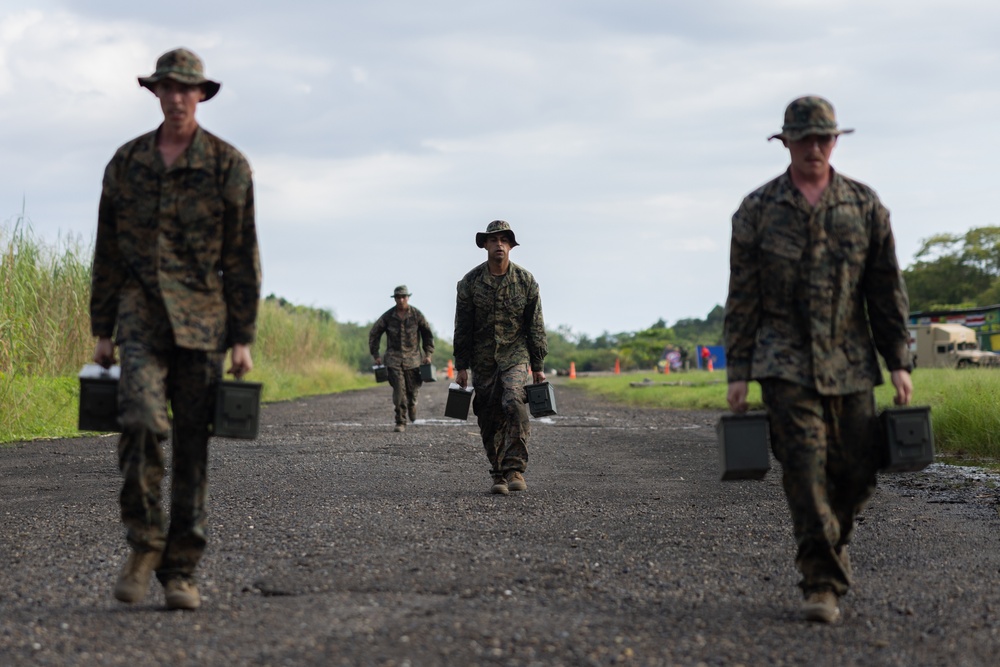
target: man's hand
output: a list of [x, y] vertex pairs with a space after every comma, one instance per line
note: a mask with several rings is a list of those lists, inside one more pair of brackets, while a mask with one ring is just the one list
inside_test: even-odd
[[381, 365], [382, 365], [382, 360], [380, 356], [374, 356], [373, 359], [374, 359], [374, 363], [376, 366]]
[[909, 371], [905, 370], [897, 370], [890, 373], [891, 381], [896, 390], [896, 394], [894, 398], [894, 404], [902, 406], [909, 405], [912, 398], [913, 389], [911, 377]]
[[231, 354], [231, 366], [226, 373], [234, 375], [238, 380], [253, 369], [253, 363], [251, 357], [249, 346], [245, 344], [237, 344], [232, 347]]
[[729, 382], [727, 394], [727, 401], [730, 408], [734, 413], [740, 414], [745, 413], [748, 409], [747, 397], [748, 393], [748, 383], [744, 381]]
[[533, 371], [532, 374], [534, 383], [538, 384], [546, 381], [546, 377], [543, 371]]
[[458, 371], [456, 375], [456, 383], [464, 389], [468, 386], [468, 370], [464, 369]]
[[421, 363], [425, 365], [429, 365], [431, 362], [431, 357], [432, 356], [428, 355], [423, 358], [423, 359]]
[[109, 368], [116, 363], [115, 352], [115, 346], [111, 338], [107, 337], [100, 337], [96, 343], [93, 361], [106, 369]]

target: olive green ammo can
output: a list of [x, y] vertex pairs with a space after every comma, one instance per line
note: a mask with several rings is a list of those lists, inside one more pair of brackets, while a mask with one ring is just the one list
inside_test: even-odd
[[449, 387], [448, 397], [445, 408], [445, 417], [467, 420], [473, 392], [471, 387], [463, 389], [456, 383], [452, 383]]
[[113, 432], [120, 432], [121, 428], [118, 421], [118, 403], [117, 398], [118, 378], [106, 377], [80, 377], [80, 392], [78, 426], [80, 431]]
[[530, 412], [533, 417], [539, 417], [553, 415], [557, 414], [555, 396], [553, 386], [548, 382], [525, 385], [526, 396]]
[[880, 415], [880, 419], [883, 431], [883, 463], [882, 472], [912, 472], [921, 470], [934, 461], [933, 435], [930, 418], [930, 407], [923, 407], [905, 407], [884, 409]]
[[218, 382], [215, 417], [213, 427], [213, 436], [243, 439], [254, 439], [258, 436], [259, 424], [260, 400], [262, 384], [242, 381], [222, 381]]
[[750, 413], [742, 415], [722, 415], [716, 427], [719, 443], [720, 461], [722, 473], [721, 480], [762, 479], [770, 468], [770, 443], [768, 418], [766, 413]]
[[433, 364], [421, 364], [419, 368], [420, 372], [421, 380], [424, 382], [436, 382], [435, 368]]

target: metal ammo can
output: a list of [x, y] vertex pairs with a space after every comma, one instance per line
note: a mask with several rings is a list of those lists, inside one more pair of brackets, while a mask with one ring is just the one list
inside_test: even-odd
[[120, 366], [113, 366], [109, 369], [105, 369], [95, 364], [89, 364], [84, 366], [80, 373], [80, 392], [78, 426], [80, 431], [120, 432], [121, 428], [118, 421], [118, 403], [117, 396], [120, 373]]
[[880, 418], [883, 434], [883, 466], [880, 471], [889, 473], [900, 472], [915, 472], [923, 469], [934, 461], [933, 433], [930, 418], [930, 407], [922, 407], [909, 407], [889, 408], [882, 411]]
[[260, 400], [262, 384], [253, 382], [223, 380], [218, 383], [216, 399], [215, 418], [213, 424], [213, 436], [243, 439], [254, 439], [258, 436], [259, 424]]
[[437, 380], [435, 374], [436, 370], [433, 364], [421, 364], [419, 368], [422, 382], [433, 382]]
[[765, 412], [740, 415], [732, 414], [721, 416], [716, 428], [718, 437], [721, 469], [721, 480], [762, 479], [770, 468], [770, 445], [769, 422]]
[[470, 406], [472, 398], [473, 388], [471, 387], [464, 389], [456, 383], [452, 383], [449, 387], [448, 397], [445, 408], [445, 417], [467, 420]]
[[557, 414], [554, 389], [549, 382], [543, 382], [541, 383], [525, 385], [526, 396], [530, 412], [533, 417], [539, 417], [553, 415]]

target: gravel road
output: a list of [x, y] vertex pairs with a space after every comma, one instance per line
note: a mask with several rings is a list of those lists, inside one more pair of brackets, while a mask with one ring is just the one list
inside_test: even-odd
[[145, 602], [130, 606], [113, 601], [110, 590], [127, 552], [117, 513], [118, 478], [114, 436], [43, 441], [0, 448], [0, 665], [569, 665], [994, 665], [1000, 663], [1000, 559], [997, 479], [936, 465], [921, 473], [886, 476], [858, 528], [852, 554], [857, 586], [842, 602], [842, 622], [828, 627], [800, 621], [790, 526], [776, 467], [761, 481], [719, 482], [714, 426], [718, 413], [639, 409], [603, 403], [565, 382], [557, 386], [558, 416], [533, 421], [527, 492], [494, 497], [474, 422], [443, 419], [446, 382], [424, 386], [420, 420], [403, 434], [393, 433], [388, 386], [265, 406], [258, 441], [213, 440], [210, 470], [210, 544], [199, 573], [204, 606], [196, 612], [164, 612], [162, 591], [155, 582]]

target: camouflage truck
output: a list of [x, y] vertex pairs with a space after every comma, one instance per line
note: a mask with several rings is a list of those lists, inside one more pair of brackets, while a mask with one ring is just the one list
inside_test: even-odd
[[974, 330], [960, 324], [931, 323], [909, 326], [911, 352], [916, 367], [925, 368], [961, 368], [984, 367], [1000, 368], [1000, 354], [980, 350]]

